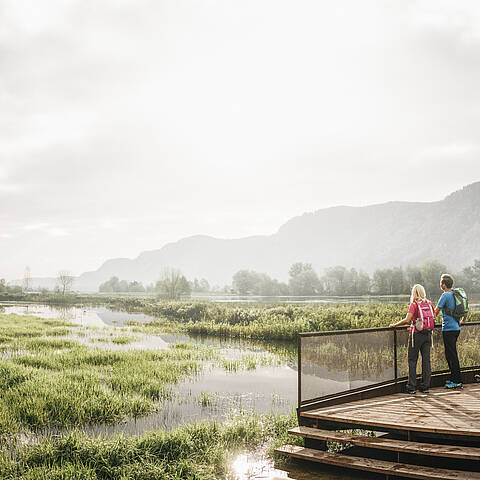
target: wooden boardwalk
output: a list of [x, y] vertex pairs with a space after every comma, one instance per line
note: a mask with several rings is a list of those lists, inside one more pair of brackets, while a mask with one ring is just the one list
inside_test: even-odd
[[[277, 453], [312, 462], [334, 465], [341, 468], [355, 469], [383, 474], [387, 478], [414, 478], [428, 480], [480, 480], [480, 383], [465, 385], [463, 390], [447, 390], [443, 388], [432, 388], [429, 394], [410, 395], [398, 393], [299, 412], [299, 426], [290, 430], [290, 434], [304, 438], [305, 447], [286, 445], [277, 449]], [[339, 453], [327, 452], [327, 441], [343, 444], [346, 449]], [[349, 433], [344, 430], [359, 429], [384, 433], [374, 437]]]
[[447, 390], [443, 388], [432, 389], [429, 394], [425, 395], [417, 393], [416, 395], [396, 394], [338, 405], [333, 407], [327, 407], [300, 413], [302, 417], [323, 421], [335, 422], [345, 424], [363, 425], [375, 429], [395, 429], [416, 432], [423, 432], [450, 435], [457, 435], [480, 437], [480, 384], [469, 384], [464, 386], [464, 390]]

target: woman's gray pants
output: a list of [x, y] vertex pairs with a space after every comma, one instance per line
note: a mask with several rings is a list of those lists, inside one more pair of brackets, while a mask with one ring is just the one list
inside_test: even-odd
[[419, 385], [420, 390], [424, 390], [428, 389], [430, 385], [431, 373], [430, 353], [432, 342], [432, 333], [415, 332], [409, 336], [408, 357], [408, 361], [409, 371], [407, 389], [410, 390], [416, 390], [417, 379], [416, 378], [416, 369], [419, 352], [421, 352], [422, 358], [422, 380], [420, 386]]

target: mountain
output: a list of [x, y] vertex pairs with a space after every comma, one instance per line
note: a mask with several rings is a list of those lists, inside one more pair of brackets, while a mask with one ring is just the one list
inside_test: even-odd
[[99, 284], [115, 275], [121, 279], [142, 281], [148, 283], [156, 281], [162, 269], [167, 266], [178, 268], [189, 278], [207, 278], [211, 284], [223, 285], [231, 282], [232, 274], [241, 269], [251, 269], [266, 273], [281, 280], [287, 280], [289, 266], [298, 261], [311, 263], [320, 274], [327, 267], [339, 265], [361, 269], [371, 272], [378, 268], [421, 264], [428, 259], [438, 259], [454, 271], [473, 263], [473, 259], [480, 258], [480, 181], [447, 196], [444, 200], [426, 203], [412, 202], [392, 202], [362, 207], [341, 206], [323, 209], [293, 218], [279, 228], [275, 234], [267, 236], [255, 236], [237, 239], [221, 239], [200, 235], [189, 237], [166, 245], [160, 249], [144, 252], [134, 259], [121, 258], [108, 260], [96, 271], [82, 274], [75, 282], [75, 288], [88, 291], [97, 290]]

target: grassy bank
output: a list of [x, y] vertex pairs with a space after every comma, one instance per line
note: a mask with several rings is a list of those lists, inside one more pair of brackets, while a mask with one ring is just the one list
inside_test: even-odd
[[134, 437], [115, 436], [106, 439], [92, 438], [74, 433], [60, 439], [48, 439], [36, 446], [25, 447], [8, 455], [5, 451], [0, 457], [0, 478], [5, 479], [39, 480], [44, 479], [86, 479], [93, 480], [144, 479], [161, 478], [167, 480], [187, 479], [196, 480], [211, 480], [226, 477], [229, 467], [229, 461], [234, 453], [269, 443], [271, 448], [286, 442], [285, 431], [296, 424], [296, 416], [293, 412], [289, 415], [264, 416], [242, 415], [223, 425], [213, 422], [204, 422], [184, 426], [172, 431], [157, 431]]
[[[363, 328], [385, 327], [393, 322], [405, 317], [408, 305], [404, 303], [310, 304], [221, 304], [208, 302], [166, 301], [154, 301], [142, 299], [112, 299], [109, 304], [110, 308], [134, 312], [141, 312], [157, 318], [157, 322], [145, 324], [145, 328], [177, 328], [191, 334], [209, 335], [267, 340], [295, 340], [299, 332], [358, 329]], [[480, 321], [480, 311], [471, 311], [468, 321]]]
[[[161, 300], [149, 297], [113, 297], [97, 295], [74, 295], [64, 299], [58, 296], [46, 297], [41, 300], [53, 305], [62, 305], [66, 308], [70, 305], [104, 305], [114, 310], [146, 314], [156, 318], [156, 322], [137, 325], [150, 331], [179, 331], [191, 334], [244, 338], [263, 340], [295, 340], [298, 333], [310, 331], [343, 330], [365, 328], [384, 327], [404, 317], [409, 305], [405, 303], [375, 303], [311, 304], [222, 303], [180, 300], [176, 301]], [[470, 311], [469, 321], [480, 321], [480, 311]]]

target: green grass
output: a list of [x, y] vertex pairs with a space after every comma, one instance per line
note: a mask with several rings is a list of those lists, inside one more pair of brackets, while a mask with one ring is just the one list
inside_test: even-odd
[[170, 349], [154, 351], [114, 351], [83, 346], [71, 340], [49, 337], [48, 333], [58, 328], [58, 324], [49, 319], [48, 323], [32, 317], [0, 314], [0, 324], [2, 328], [2, 342], [0, 346], [4, 356], [0, 361], [0, 436], [16, 432], [21, 428], [34, 430], [49, 427], [62, 427], [101, 422], [115, 422], [125, 417], [136, 417], [148, 414], [158, 408], [158, 402], [171, 396], [171, 386], [184, 378], [200, 373], [207, 363], [218, 359], [218, 353], [214, 349], [202, 346], [182, 343], [174, 345]]
[[183, 426], [172, 431], [164, 431], [160, 430], [134, 437], [116, 436], [105, 439], [89, 438], [74, 432], [63, 438], [46, 440], [38, 445], [22, 448], [12, 456], [4, 455], [0, 456], [0, 477], [12, 480], [68, 479], [113, 480], [119, 479], [212, 480], [227, 477], [229, 462], [236, 453], [270, 443], [270, 454], [276, 445], [300, 441], [293, 438], [286, 438], [286, 431], [297, 423], [296, 415], [293, 411], [290, 415], [260, 416], [252, 414], [243, 414], [222, 425], [215, 422], [204, 422]]
[[241, 370], [253, 370], [258, 367], [265, 366], [278, 366], [281, 362], [281, 358], [277, 356], [262, 354], [243, 354], [240, 358], [234, 359], [221, 359], [219, 363], [225, 370], [231, 372], [235, 372]]
[[125, 345], [130, 343], [134, 341], [135, 339], [134, 337], [126, 335], [122, 335], [124, 336], [117, 336], [111, 339], [112, 343], [120, 345]]
[[[135, 325], [134, 330], [140, 332], [152, 332], [180, 331], [193, 335], [204, 335], [265, 341], [271, 345], [275, 341], [294, 342], [300, 332], [343, 330], [384, 327], [405, 317], [408, 307], [407, 303], [356, 303], [334, 304], [222, 304], [210, 302], [188, 301], [164, 301], [144, 299], [121, 298], [110, 300], [109, 307], [130, 312], [142, 312], [158, 319], [154, 322]], [[480, 321], [480, 311], [470, 311], [469, 321]]]

